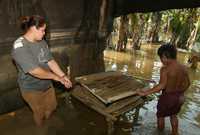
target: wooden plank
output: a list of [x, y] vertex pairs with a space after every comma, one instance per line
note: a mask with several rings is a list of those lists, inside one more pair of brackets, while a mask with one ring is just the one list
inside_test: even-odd
[[102, 102], [106, 105], [121, 99], [137, 94], [136, 93], [135, 91], [139, 88], [141, 88], [145, 87], [144, 83], [145, 82], [138, 79], [131, 77], [133, 76], [128, 76], [123, 74], [119, 72], [101, 72], [103, 73], [99, 73], [90, 75], [83, 76], [76, 79], [79, 83], [95, 96]]
[[136, 94], [136, 90], [139, 88], [143, 88], [145, 85], [133, 83], [135, 82], [132, 80], [128, 80], [131, 82], [125, 82], [125, 83], [120, 85], [120, 87], [115, 87], [115, 89], [112, 89], [106, 88], [102, 86], [102, 88], [100, 89], [94, 89], [97, 91], [93, 91], [95, 90], [93, 89], [88, 88], [90, 87], [84, 86], [87, 87], [89, 91], [96, 96], [102, 101], [106, 104], [108, 104], [116, 101], [126, 97], [131, 96]]
[[[86, 100], [87, 98], [80, 97], [80, 93], [79, 96], [74, 93], [76, 92], [72, 92], [73, 97], [80, 101], [87, 106], [94, 110], [103, 115], [107, 118], [112, 119], [110, 120], [116, 121], [117, 119], [117, 118], [113, 116], [109, 113], [106, 112], [104, 108], [102, 108], [94, 103], [95, 102], [90, 101], [88, 97], [88, 100]], [[78, 91], [76, 90], [81, 88], [75, 88], [74, 91]]]
[[126, 87], [132, 83], [134, 81], [129, 78], [123, 82], [119, 84], [115, 85], [112, 84], [112, 86], [110, 85], [107, 87], [112, 90], [115, 89], [119, 89], [125, 87]]
[[110, 76], [120, 76], [123, 74], [121, 72], [111, 71], [107, 72], [103, 72], [89, 75], [82, 76], [80, 77], [76, 77], [75, 80], [80, 83], [88, 84], [94, 81], [95, 80], [99, 81], [97, 80], [101, 79], [99, 80], [104, 79]]
[[101, 101], [106, 104], [110, 103], [109, 102], [97, 94], [96, 95], [95, 89], [90, 89], [87, 85], [83, 84], [80, 84], [88, 90]]
[[[111, 90], [107, 88], [107, 90], [108, 91], [104, 92], [105, 91], [97, 93], [99, 96], [103, 97], [109, 102], [110, 102], [121, 99], [122, 98], [134, 95], [136, 90], [139, 88], [144, 88], [145, 85], [137, 83], [137, 84], [135, 83], [131, 80], [130, 80], [126, 82], [125, 83], [120, 85], [120, 86], [114, 88], [116, 89], [111, 89]], [[111, 99], [113, 100], [110, 100]]]
[[132, 96], [118, 101], [113, 103], [108, 106], [106, 106], [93, 95], [88, 91], [87, 92], [86, 88], [80, 86], [76, 86], [74, 90], [71, 93], [72, 96], [84, 104], [88, 107], [92, 109], [97, 112], [106, 117], [106, 119], [109, 119], [113, 121], [116, 121], [118, 117], [119, 116], [124, 113], [140, 106], [143, 104], [144, 104], [144, 100], [139, 96]]
[[137, 103], [136, 102], [142, 97], [138, 96], [132, 96], [127, 98], [126, 98], [113, 103], [106, 108], [106, 112], [111, 113], [123, 108], [125, 106], [130, 105], [135, 106], [133, 105]]
[[[115, 87], [124, 83], [130, 79], [130, 77], [123, 75], [120, 76], [114, 79], [114, 82], [110, 82], [109, 84], [110, 85], [106, 87], [111, 88]], [[113, 76], [113, 78], [114, 78], [114, 77]]]
[[97, 97], [93, 95], [83, 87], [82, 87], [78, 85], [76, 86], [75, 86], [74, 90], [72, 90], [71, 94], [73, 97], [77, 97], [83, 99], [85, 103], [92, 104], [90, 103], [94, 104], [100, 108], [105, 109], [106, 109], [106, 108], [105, 104], [100, 101], [99, 102], [99, 98], [98, 100]]
[[138, 100], [142, 97], [138, 96], [132, 96], [118, 101], [111, 104], [107, 106], [100, 101], [93, 95], [83, 87], [77, 86], [76, 87], [72, 92], [72, 96], [78, 98], [80, 101], [85, 103], [85, 105], [89, 107], [90, 105], [91, 104], [92, 104], [108, 113], [111, 113], [123, 108], [124, 106], [128, 106], [129, 105], [134, 106], [134, 104], [137, 104]]
[[151, 79], [148, 79], [136, 76], [131, 76], [134, 78], [145, 81], [149, 83], [153, 83], [156, 84], [156, 81]]
[[136, 104], [130, 104], [126, 106], [125, 106], [122, 108], [116, 111], [111, 113], [111, 115], [117, 117], [135, 108], [139, 106], [142, 106], [144, 104], [144, 100], [143, 102], [142, 98], [138, 98], [140, 99], [136, 102], [134, 103]]
[[114, 102], [115, 101], [119, 100], [126, 97], [132, 96], [136, 94], [136, 91], [129, 91], [125, 92], [119, 95], [114, 96], [107, 98], [107, 102], [110, 103]]

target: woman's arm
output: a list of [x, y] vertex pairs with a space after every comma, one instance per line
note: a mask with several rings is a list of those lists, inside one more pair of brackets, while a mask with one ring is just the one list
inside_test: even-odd
[[71, 82], [65, 74], [61, 69], [55, 60], [53, 60], [53, 59], [49, 61], [48, 64], [49, 67], [53, 73], [54, 73], [63, 79], [63, 82], [62, 82], [65, 86], [65, 87], [69, 88], [72, 87], [72, 83]]
[[52, 71], [53, 72], [59, 76], [59, 77], [63, 77], [65, 74], [61, 69], [55, 60], [51, 59], [53, 60], [48, 61], [48, 63], [47, 63], [49, 67]]
[[52, 72], [44, 69], [40, 67], [36, 67], [38, 68], [35, 68], [29, 71], [30, 74], [38, 78], [43, 79], [51, 79], [56, 81], [60, 81], [60, 77], [55, 74]]

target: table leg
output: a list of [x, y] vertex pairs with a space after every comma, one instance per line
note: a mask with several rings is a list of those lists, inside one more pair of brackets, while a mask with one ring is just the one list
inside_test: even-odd
[[106, 118], [107, 124], [107, 129], [108, 127], [107, 132], [108, 135], [113, 135], [114, 131], [114, 121], [112, 119], [108, 118]]
[[133, 123], [134, 125], [138, 123], [139, 113], [141, 106], [140, 106], [136, 107], [136, 108], [134, 116], [134, 120]]

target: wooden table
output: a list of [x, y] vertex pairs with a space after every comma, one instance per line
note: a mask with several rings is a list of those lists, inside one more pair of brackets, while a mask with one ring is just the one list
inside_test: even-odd
[[73, 97], [80, 101], [88, 107], [105, 116], [108, 126], [108, 133], [109, 135], [113, 133], [114, 127], [114, 122], [118, 120], [119, 116], [131, 110], [135, 109], [134, 120], [134, 122], [137, 122], [139, 113], [139, 110], [144, 103], [146, 99], [139, 97], [141, 96], [136, 95], [136, 91], [138, 88], [142, 88], [147, 86], [147, 82], [145, 80], [132, 77], [132, 76], [122, 74], [121, 72], [103, 72], [101, 73], [93, 74], [79, 77], [75, 80], [81, 85], [76, 85], [75, 89], [72, 92], [72, 97]]

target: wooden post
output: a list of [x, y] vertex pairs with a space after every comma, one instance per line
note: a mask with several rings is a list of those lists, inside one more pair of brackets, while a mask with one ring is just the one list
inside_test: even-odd
[[138, 122], [139, 114], [140, 109], [142, 105], [138, 105], [140, 106], [137, 106], [134, 114], [134, 116], [135, 114], [133, 123], [135, 126]]
[[107, 135], [113, 135], [114, 131], [114, 121], [111, 119], [107, 117], [106, 116], [107, 126]]

